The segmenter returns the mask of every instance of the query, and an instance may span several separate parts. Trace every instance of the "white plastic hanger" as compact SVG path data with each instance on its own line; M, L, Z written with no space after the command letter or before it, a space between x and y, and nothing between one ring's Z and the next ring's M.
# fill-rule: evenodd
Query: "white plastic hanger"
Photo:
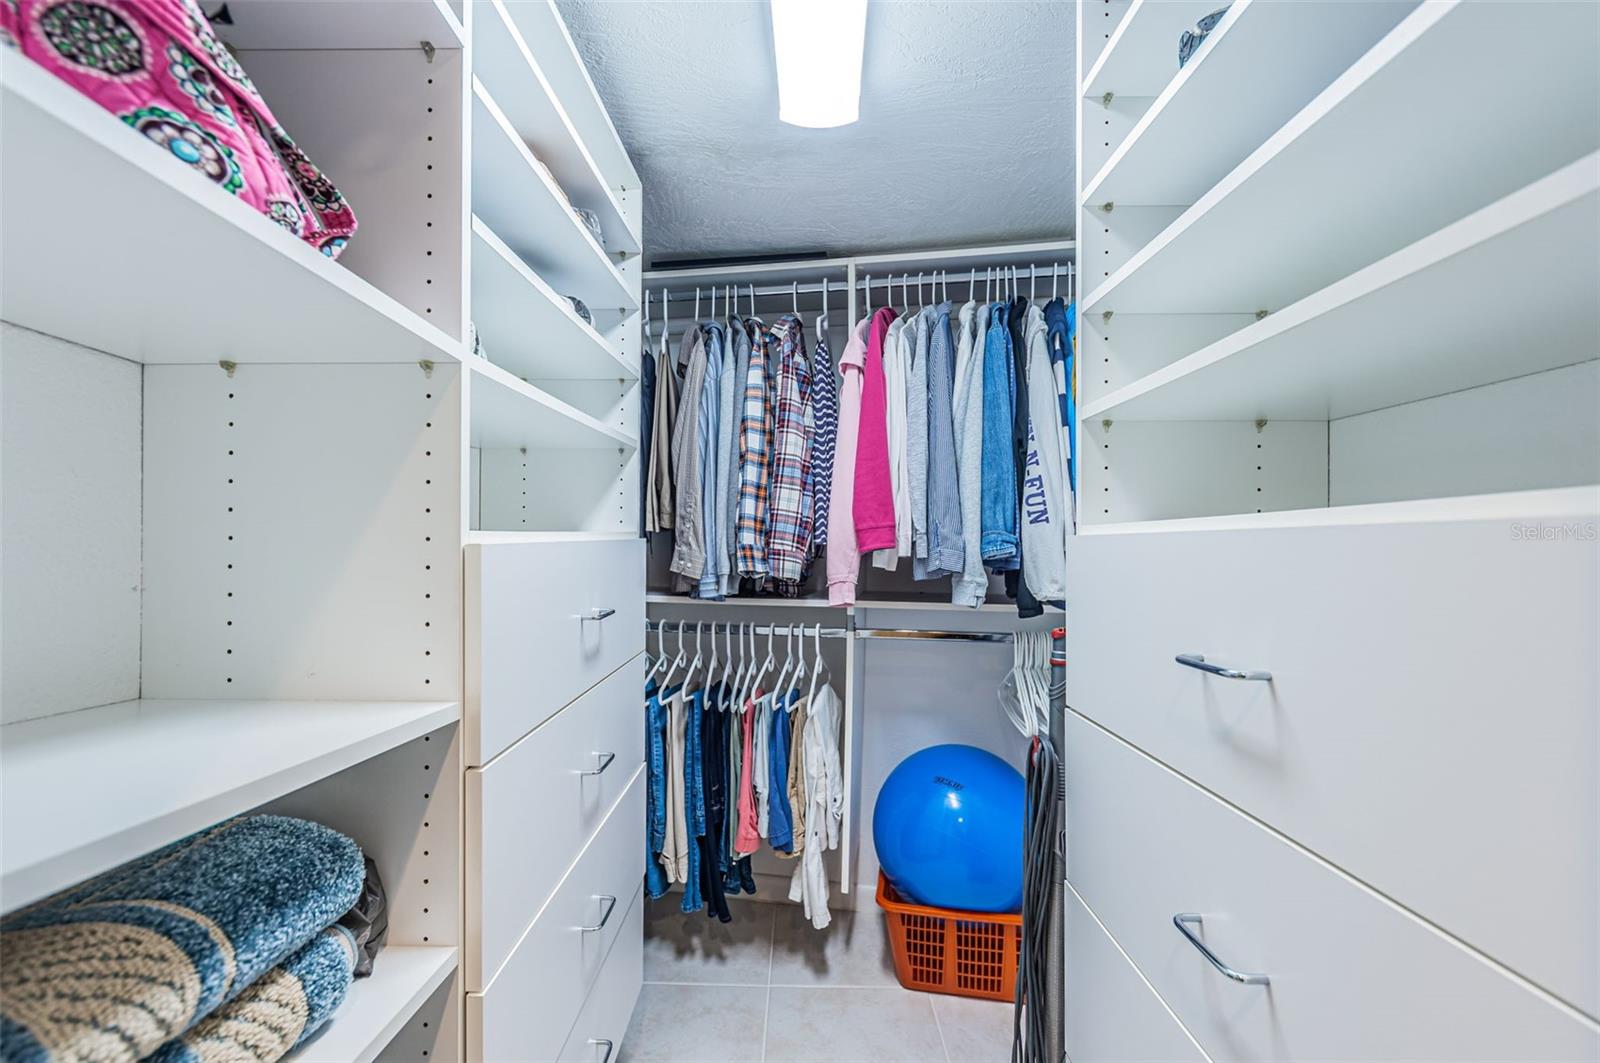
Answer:
M695 656L689 666L684 679L684 686L686 691L704 662L703 653L703 622L697 622L696 627Z
M684 645L684 621L680 621L678 627L678 651L669 668L661 684L663 689L670 687L678 669L686 663L686 657Z
M663 671L667 666L669 661L665 641L666 635L665 631L666 621L658 621L657 630L657 653L652 665L645 675L647 681L655 675Z
M724 691L723 707L726 707L726 694L732 689L729 685L734 663L732 643L733 631L733 624L726 624L724 628L724 645L726 657L720 683Z
M714 621L711 626L710 655L706 665L704 686L710 687L714 680L715 674L718 670L720 662L717 654L716 633L717 625Z
M825 672L829 671L822 653L820 633L823 626L818 622L813 635L813 641L814 661L811 673L812 677L807 699L808 705L813 703L818 689L818 683Z

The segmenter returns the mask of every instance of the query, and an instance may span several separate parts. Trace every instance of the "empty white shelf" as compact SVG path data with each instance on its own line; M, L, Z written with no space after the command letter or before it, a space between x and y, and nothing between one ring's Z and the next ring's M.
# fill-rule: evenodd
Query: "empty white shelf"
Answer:
M579 317L569 301L549 287L478 218L472 218L472 317L489 358L517 375L536 380L630 378L638 375L594 328Z
M557 292L582 299L593 310L633 310L638 305L623 277L575 214L550 176L540 167L534 155L481 82L473 78L471 183L474 213Z
M1389 31L1414 7L1412 0L1352 3L1342 0L1285 3L1280 0L1238 0L1181 72L1176 63L1176 31L1160 52L1168 73L1158 97L1083 191L1085 204L1188 205L1201 195ZM1127 15L1141 24L1171 21L1145 12L1152 4L1138 1ZM1199 6L1213 11L1217 5L1208 0ZM1156 8L1196 6L1157 3Z
M1149 97L1159 94L1178 72L1178 48L1180 35L1186 30L1194 28L1200 19L1222 6L1220 0L1133 0L1107 41L1094 65L1087 74L1081 92L1084 97L1098 98L1109 92L1117 96ZM1096 10L1086 13L1084 32L1088 35L1104 32L1100 22L1107 21L1107 11ZM1198 57L1191 57L1191 66Z
M1084 419L1167 420L1329 419L1352 415L1600 357L1600 258L1595 249L1595 234L1600 232L1600 155L1595 153L1276 313L1084 407ZM1490 291L1494 310L1485 309Z
M454 702L406 702L137 700L10 724L0 729L0 816L4 839L0 905L8 911L456 721L460 706Z
M640 180L591 79L587 69L553 0L513 0L506 4L506 9L533 55L555 98L560 100L569 119L609 187L638 190Z
M452 975L458 964L457 948L444 946L390 946L381 950L374 961L371 977L355 980L342 1006L316 1036L288 1058L296 1063L368 1063L376 1058L438 987Z
M475 529L467 532L464 540L466 545L574 542L624 541L636 539L640 536L635 532L509 531L479 530Z
M497 449L592 449L637 447L637 438L603 423L486 360L469 356L465 363L472 373L470 400L470 440L473 447Z
M11 50L0 49L0 210L6 222L0 253L0 318L131 360L150 363L281 362L396 362L456 359L460 343L201 176L68 85Z
M492 0L475 8L472 67L521 138L548 167L574 204L595 211L600 220L607 253L633 255L640 251L640 234L628 221L614 187L608 184L543 72L539 56L534 51L535 42L524 39L503 0ZM545 56L566 47L563 39L537 41Z
M464 30L446 0L317 0L314 18L308 18L305 0L230 0L227 6L232 23L216 25L217 35L237 49L417 49L424 40L441 49L463 47Z
M1420 7L1086 298L1084 311L1199 313L1277 310L1600 147L1600 65L1593 62L1592 45L1600 26L1600 5L1553 3L1507 7L1488 3L1438 3ZM1463 63L1462 56L1495 54L1493 63Z

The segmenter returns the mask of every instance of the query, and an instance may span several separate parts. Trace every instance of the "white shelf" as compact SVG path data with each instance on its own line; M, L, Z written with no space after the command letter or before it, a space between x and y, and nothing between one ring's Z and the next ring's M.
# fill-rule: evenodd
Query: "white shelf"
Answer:
M454 702L387 702L144 700L124 702L7 725L0 729L0 837L0 904L8 911L456 721L460 706Z
M376 1058L425 1002L457 970L458 949L445 946L390 946L381 949L374 961L371 976L354 981L344 1002L317 1036L288 1057L294 1063L368 1063Z
M1248 420L1260 417L1293 420L1340 418L1600 357L1600 259L1594 243L1600 228L1600 155L1595 153L1292 305L1083 407L1082 420ZM1502 312L1474 313L1470 293L1490 288Z
M0 248L0 318L134 361L151 363L358 362L454 361L461 344L353 273L340 266L185 165L62 81L13 51L0 48L0 213L4 218L4 241Z
M1591 49L1600 25L1600 5L1540 3L1513 9L1490 3L1440 4L1420 7L1196 203L1089 295L1083 310L1134 313L1201 313L1276 310L1600 147L1600 77ZM1495 54L1494 63L1463 63L1462 56ZM1483 130L1494 130L1492 151L1485 147Z
M1080 94L1087 98L1099 98L1109 91L1117 96L1152 97L1160 93L1178 71L1178 47L1181 33L1195 27L1199 20L1222 6L1221 0L1133 0L1085 78ZM1198 55L1191 57L1190 65L1197 61Z
M1395 26L1413 6L1410 2L1327 0L1286 3L1276 0L1238 0L1181 72L1176 63L1176 30L1161 53L1168 74L1155 88L1161 94L1082 191L1085 204L1152 205L1189 205ZM1137 19L1133 29L1148 33L1150 23L1171 21L1147 10L1174 6L1215 10L1217 4L1157 4L1136 0L1123 24ZM1112 69L1119 74L1143 69L1132 56Z
M464 364L473 374L470 396L470 442L473 447L499 449L536 449L581 450L637 447L638 439L603 423L486 360L469 356Z
M568 29L553 0L511 0L506 9L534 56L555 98L561 101L569 120L589 152L608 186L636 192L640 186L640 180L569 33Z
M521 377L538 380L635 378L637 374L593 327L583 321L566 298L555 292L494 234L479 218L472 218L472 317L490 359Z
M236 49L318 49L413 49L425 40L440 49L461 48L464 42L464 30L446 0L317 0L315 18L308 18L305 0L229 0L228 8L233 23L215 25L217 35Z
M606 182L577 129L545 76L532 43L523 37L503 0L491 0L476 8L473 31L473 69L501 108L511 126L549 168L574 204L596 211L605 235L605 250L612 254L636 255L641 249L640 233L629 222L614 187ZM538 42L546 54L567 47L561 38L546 38Z
M1080 525L1076 534L1087 536L1178 533L1202 531L1241 531L1278 528L1318 528L1482 520L1565 520L1590 518L1600 514L1600 485L1579 486L1319 508L1131 522Z
M559 294L579 296L592 311L636 310L638 304L628 285L585 226L575 216L550 176L540 167L532 153L480 80L473 78L471 183L474 213Z
M468 545L576 542L628 541L640 538L636 532L504 531L482 530L471 530L466 533L464 544Z

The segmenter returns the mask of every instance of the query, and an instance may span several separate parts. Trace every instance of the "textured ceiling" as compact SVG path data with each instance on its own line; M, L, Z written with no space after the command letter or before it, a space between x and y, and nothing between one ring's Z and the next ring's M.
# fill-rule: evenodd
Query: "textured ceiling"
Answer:
M869 8L860 122L831 130L798 129L779 122L767 0L559 0L559 6L645 185L645 241L649 259L802 252L867 252L1065 237L1073 232L1073 3L873 1Z

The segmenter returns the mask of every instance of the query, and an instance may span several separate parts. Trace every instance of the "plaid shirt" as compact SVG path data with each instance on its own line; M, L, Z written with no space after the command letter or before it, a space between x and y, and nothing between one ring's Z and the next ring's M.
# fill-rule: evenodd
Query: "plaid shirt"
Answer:
M800 581L805 573L811 549L813 494L810 436L813 422L812 394L809 361L805 348L802 323L793 314L785 314L770 331L779 344L779 359L776 377L776 417L769 512L767 557L774 580L794 583Z
M759 319L750 319L754 334L750 360L744 384L740 438L740 464L736 536L736 564L739 575L760 581L768 575L767 540L768 497L774 424L772 361L774 339Z
M819 551L826 546L838 417L837 382L825 337L818 335L812 369L812 384L815 418L812 446L812 460L814 507L813 546Z

